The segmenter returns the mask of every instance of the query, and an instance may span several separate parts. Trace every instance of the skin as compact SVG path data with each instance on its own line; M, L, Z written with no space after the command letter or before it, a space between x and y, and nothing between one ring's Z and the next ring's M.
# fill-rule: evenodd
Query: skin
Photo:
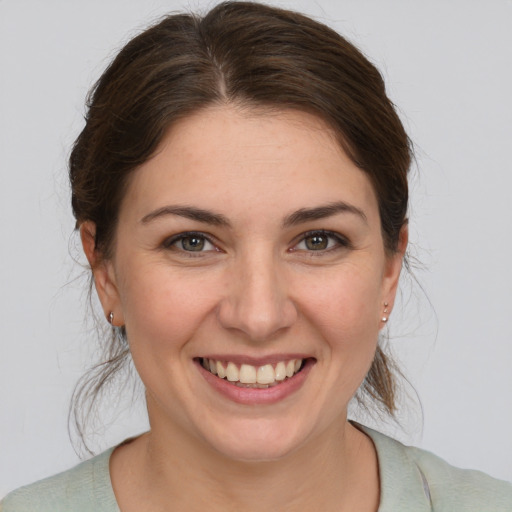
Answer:
M266 507L281 510L377 510L379 498L378 468L375 450L370 440L347 421L347 407L372 363L386 302L391 312L407 239L404 227L397 253L390 255L384 248L376 195L367 177L345 154L326 125L313 115L295 111L266 113L218 105L181 120L170 129L155 156L134 172L121 206L112 259L104 260L94 249L94 224L87 222L80 227L84 249L93 269L96 287L106 316L113 311L115 325L125 325L133 358L146 390L151 431L116 450L111 459L111 477L122 512L133 510L167 510L170 502L179 510L260 510ZM300 354L314 362L300 388L273 404L237 404L211 387L199 370L194 358L212 354L230 354L239 358L269 358L283 354ZM230 226L217 225L172 214L154 214L167 205L201 208L223 216ZM283 221L301 209L330 205L343 201L351 209L285 226ZM188 251L174 236L191 231L207 235L202 251ZM336 235L317 234L328 247L311 250L312 232L321 229Z

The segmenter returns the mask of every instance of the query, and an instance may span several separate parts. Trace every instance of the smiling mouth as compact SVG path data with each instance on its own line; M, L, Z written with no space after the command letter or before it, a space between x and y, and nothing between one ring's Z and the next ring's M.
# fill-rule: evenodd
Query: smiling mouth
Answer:
M238 365L233 362L227 361L218 361L213 359L203 358L199 358L198 361L206 370L221 379L225 380L238 387L249 388L264 389L276 386L286 381L291 378L302 370L307 360L305 359L293 359L285 361L280 361L275 364L268 364L261 366L255 366L248 364L244 364Z

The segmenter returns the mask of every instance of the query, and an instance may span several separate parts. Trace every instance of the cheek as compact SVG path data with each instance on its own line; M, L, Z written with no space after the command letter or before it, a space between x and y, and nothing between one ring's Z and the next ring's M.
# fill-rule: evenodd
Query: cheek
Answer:
M358 337L365 334L377 336L380 323L381 278L374 269L353 265L347 265L342 268L332 269L322 273L312 273L300 287L300 307L311 320L321 329L329 332L329 339L337 338L350 340L354 342L358 342Z
M132 273L125 281L120 291L121 300L128 338L133 352L138 352L138 347L142 346L156 352L177 349L186 344L213 306L213 299L208 280L199 275L183 277L169 269L156 264L144 266L145 271L136 274Z
M376 273L360 267L347 266L322 277L317 275L315 279L311 279L308 286L303 288L309 290L308 297L302 299L301 306L305 319L313 333L322 339L322 356L329 364L330 378L334 384L332 389L345 391L348 399L353 396L368 371L373 360L377 345L380 323L380 303L381 291L380 282Z
M209 320L213 302L204 278L182 278L170 269L157 264L143 266L145 271L131 274L125 281L120 293L128 340L133 361L139 375L146 388L148 403L159 404L154 411L167 406L158 397L165 397L173 404L181 403L184 408L183 396L187 396L188 388L187 380L183 370L189 366L192 357L197 355L194 351L194 336L198 329L205 324L205 318ZM176 417L183 413L174 411Z

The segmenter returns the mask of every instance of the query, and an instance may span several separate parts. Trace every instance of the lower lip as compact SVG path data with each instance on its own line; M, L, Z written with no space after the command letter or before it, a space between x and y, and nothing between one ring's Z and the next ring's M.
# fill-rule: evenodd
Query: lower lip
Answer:
M302 370L291 377L274 386L267 388L247 388L237 386L224 379L220 378L203 368L199 361L194 361L198 369L207 382L218 392L232 401L242 404L249 405L272 404L279 402L292 394L301 388L307 377L315 361L311 359L307 359Z

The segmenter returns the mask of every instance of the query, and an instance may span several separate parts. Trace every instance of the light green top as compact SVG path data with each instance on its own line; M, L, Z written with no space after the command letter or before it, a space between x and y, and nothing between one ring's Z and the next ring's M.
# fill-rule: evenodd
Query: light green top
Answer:
M441 459L426 451L404 445L367 427L357 426L371 437L376 447L379 462L381 502L377 512L512 512L512 484L492 478L481 472L454 468ZM0 512L119 512L109 474L109 460L113 447L99 455L67 471L12 492L0 503Z

